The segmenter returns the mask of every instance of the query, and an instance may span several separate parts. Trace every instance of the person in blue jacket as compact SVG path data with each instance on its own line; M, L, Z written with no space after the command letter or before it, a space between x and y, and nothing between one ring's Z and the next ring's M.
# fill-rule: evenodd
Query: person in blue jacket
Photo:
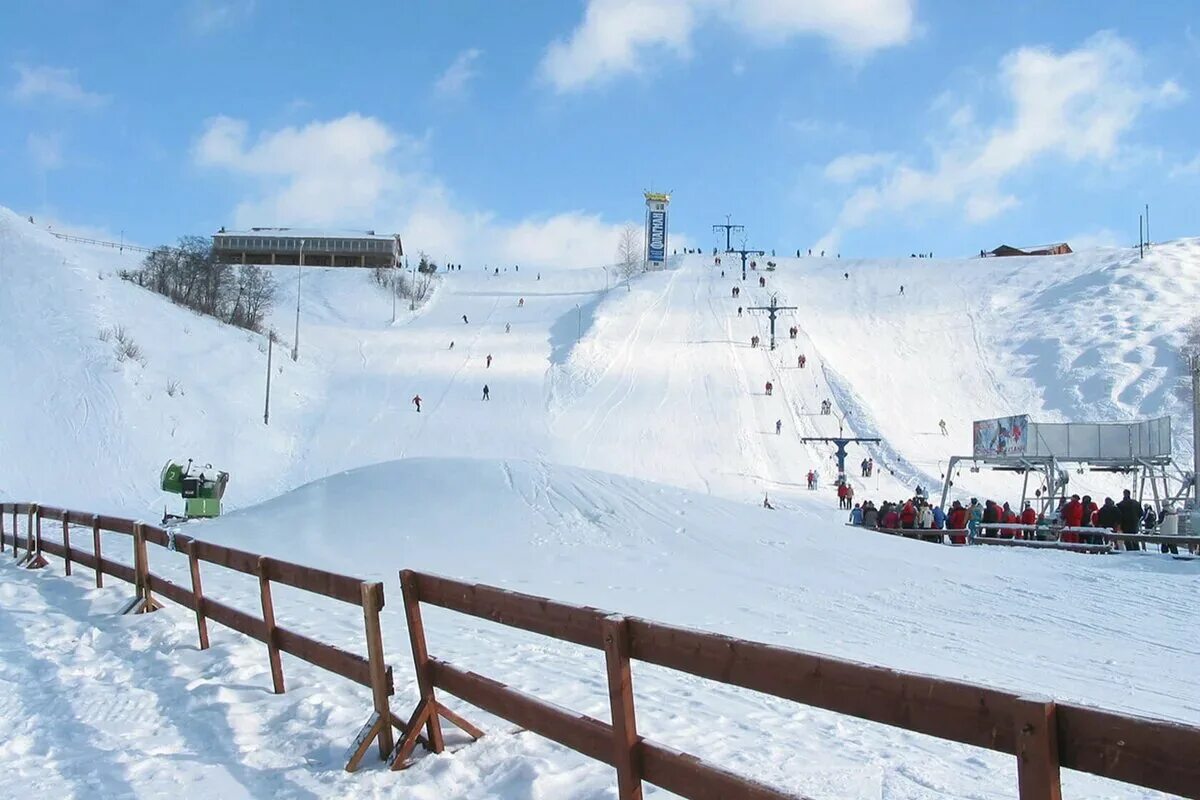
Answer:
M863 525L863 512L860 503L855 503L850 514L849 520L852 525L859 526Z
M932 511L933 517L933 529L941 530L945 528L946 519L946 515L940 506L934 506Z

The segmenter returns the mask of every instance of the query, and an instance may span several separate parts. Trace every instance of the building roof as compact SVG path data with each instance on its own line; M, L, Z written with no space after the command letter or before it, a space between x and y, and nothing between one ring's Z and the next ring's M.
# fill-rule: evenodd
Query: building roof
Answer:
M347 238L384 240L391 241L394 237L390 234L379 234L373 231L326 229L313 229L282 227L253 227L247 230L231 230L227 229L215 232L213 236L251 236L285 238L334 239L343 239Z
M1044 245L1027 246L1016 248L1027 252L1033 252L1047 250L1051 250L1062 247L1068 246L1066 242L1055 242L1057 243L1043 244Z

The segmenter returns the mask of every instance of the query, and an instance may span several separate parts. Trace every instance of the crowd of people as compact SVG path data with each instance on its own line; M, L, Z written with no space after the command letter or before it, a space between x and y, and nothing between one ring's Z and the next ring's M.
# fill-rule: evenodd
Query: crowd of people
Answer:
M1090 496L1074 495L1049 516L1040 514L1028 500L1019 511L1004 502L972 498L967 505L955 499L948 512L930 502L920 487L912 498L899 502L884 501L877 507L872 500L853 504L853 489L844 482L838 486L839 508L850 508L849 522L853 525L889 531L912 531L911 537L940 542L943 535L949 535L952 544L966 544L969 536L982 538L1048 540L1057 532L1057 541L1071 544L1104 545L1107 541L1104 531L1123 534L1154 533L1173 536L1178 530L1178 516L1169 504L1159 511L1132 498L1130 490L1124 490L1121 502L1107 496L1102 504L1095 503ZM1126 550L1143 549L1144 543L1135 541L1121 542ZM1163 552L1177 552L1176 545L1162 544ZM873 463L868 459L863 462L864 472Z

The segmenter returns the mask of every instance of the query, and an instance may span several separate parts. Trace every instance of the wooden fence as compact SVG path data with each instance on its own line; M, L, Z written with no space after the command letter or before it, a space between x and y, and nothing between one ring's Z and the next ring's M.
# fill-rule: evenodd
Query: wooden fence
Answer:
M427 746L438 753L443 748L439 715L458 723L457 715L447 716L434 690L440 690L615 768L621 800L641 798L643 780L685 797L699 799L733 798L776 799L795 797L638 735L630 663L635 660L874 722L1015 756L1021 800L1060 800L1060 767L1192 798L1200 797L1200 728L1011 693L966 683L903 672L679 627L406 570L400 576L421 700L398 746L393 768L402 767L424 727ZM421 602L597 650L605 653L612 723L563 709L483 676L456 667L428 654L420 608Z
M94 570L96 586L102 588L105 574L134 585L135 594L121 613L146 613L160 608L160 596L195 612L200 648L209 648L208 620L212 620L266 644L274 692L286 691L280 653L285 653L372 689L374 711L347 753L347 771L356 770L372 742L378 742L381 757L387 758L393 750L393 727L399 727L388 706L393 692L392 670L385 664L379 614L384 605L383 583L370 582L199 540L132 520L27 503L1 503L0 508L0 553L10 547L23 566L38 568L46 565L45 553L63 558L65 574L71 575L75 564ZM280 626L276 620L271 585L280 584L362 608L367 654L366 658ZM243 611L205 594L201 579L201 563L210 564L258 578L262 616ZM191 586L180 585L150 571L149 544L187 557ZM101 532L129 535L132 545L132 566L103 556ZM72 543L72 525L89 531L90 548L80 548ZM43 520L61 521L61 542L43 535ZM11 535L4 524L6 514L11 522ZM24 520L25 535L22 543L20 522Z

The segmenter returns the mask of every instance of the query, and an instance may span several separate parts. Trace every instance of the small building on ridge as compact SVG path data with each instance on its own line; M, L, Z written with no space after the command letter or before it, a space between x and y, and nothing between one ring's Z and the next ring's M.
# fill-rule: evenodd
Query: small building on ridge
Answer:
M301 263L301 253L304 266L327 267L386 267L392 265L394 235L378 235L373 231L321 231L289 228L255 227L245 231L228 231L223 228L212 236L213 253L220 263L267 265L296 265Z
M1069 254L1073 252L1067 242L1019 248L1007 245L1001 245L993 250L985 253L981 252L981 255L991 257L1020 256L1037 256Z

